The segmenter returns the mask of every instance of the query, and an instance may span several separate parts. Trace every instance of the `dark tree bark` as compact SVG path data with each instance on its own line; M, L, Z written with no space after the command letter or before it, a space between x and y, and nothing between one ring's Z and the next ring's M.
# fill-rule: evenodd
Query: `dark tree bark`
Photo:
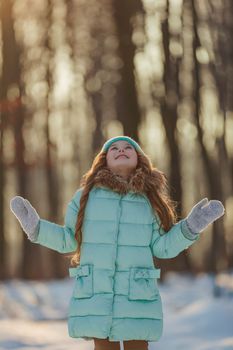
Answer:
M221 170L219 166L220 159L214 160L210 158L203 141L203 131L200 124L200 115L201 107L200 94L201 78L200 65L197 59L196 53L198 48L201 46L200 41L198 34L198 18L197 14L194 0L190 0L190 2L188 0L187 7L190 3L193 18L193 33L194 31L193 46L194 69L193 73L195 84L194 89L194 93L193 97L195 102L195 107L194 111L197 129L198 131L198 138L202 153L203 160L204 166L208 180L209 188L208 190L210 195L211 199L216 199L224 201L221 183ZM208 267L210 271L214 272L218 272L220 265L222 269L223 268L227 268L228 261L227 263L226 245L224 233L224 228L222 220L217 220L213 225L213 229L212 244L210 251L208 263Z
M217 89L219 104L223 117L223 134L217 139L217 144L219 155L223 191L224 202L233 189L233 159L232 154L227 153L226 139L227 117L227 112L233 110L233 103L232 99L233 89L233 45L232 41L233 25L233 2L229 0L224 1L220 11L215 8L213 1L208 0L209 10L209 21L210 31L212 38L216 60L209 63L210 70L214 78ZM233 267L233 254L230 249L228 252L229 267Z
M4 211L4 201L5 175L4 152L4 148L3 139L7 121L7 112L8 108L7 95L7 86L9 85L9 81L8 68L9 61L7 60L10 55L8 43L8 35L7 10L7 1L2 1L0 9L1 19L2 43L2 54L3 58L2 75L0 83L0 119L0 181L0 279L4 279L7 274L6 267L5 239L4 230L5 226Z
M144 15L144 9L141 0L114 0L113 3L115 20L117 28L119 43L119 54L123 62L123 67L121 71L121 76L122 80L118 87L118 98L117 111L119 120L121 121L124 129L124 134L132 137L138 141L138 129L141 118L140 110L138 102L135 77L135 73L134 60L136 48L132 40L133 29L132 22L132 18L138 13Z
M3 85L3 91L1 94L1 99L5 99L5 104L9 106L8 111L5 116L13 127L15 140L15 161L18 183L18 194L24 197L27 197L27 166L24 160L25 147L22 129L24 124L25 112L21 101L21 97L23 93L23 88L20 79L21 73L21 69L19 61L20 57L20 50L15 37L14 27L12 15L12 1L8 0L2 1L2 26L4 54L3 60L4 64ZM37 262L38 258L38 247L34 248L24 233L23 235L23 245L22 264L18 270L18 276L21 277L29 278L33 276L36 277L38 272ZM17 96L13 104L8 100L7 95L8 90L13 84L17 89ZM12 109L12 105L15 107Z
M161 114L166 134L170 156L170 175L169 173L170 194L173 200L177 201L177 214L179 219L181 218L182 210L182 195L181 172L181 163L180 154L177 137L177 126L178 114L177 109L180 96L179 78L180 62L180 58L172 57L169 48L171 36L168 23L169 19L169 3L167 0L166 11L166 15L162 24L162 34L164 57L164 67L163 82L165 90L165 95L160 101ZM165 262L161 262L167 267L171 269L184 270L191 270L192 268L187 251L183 251L176 259L175 261L169 259ZM159 98L154 96L155 100Z

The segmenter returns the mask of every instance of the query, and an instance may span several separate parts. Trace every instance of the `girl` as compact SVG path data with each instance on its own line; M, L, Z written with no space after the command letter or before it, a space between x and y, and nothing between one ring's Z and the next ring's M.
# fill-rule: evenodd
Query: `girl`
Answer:
M14 197L10 202L11 209L18 219L23 229L31 241L63 253L74 252L69 270L70 276L75 278L74 290L69 304L68 321L68 330L70 337L94 340L95 350L120 349L120 340L124 341L124 349L143 350L148 348L148 341L158 341L162 334L163 318L161 299L156 280L160 277L160 269L154 266L153 256L160 258L173 258L197 241L200 233L211 223L224 214L225 209L220 201L205 198L195 205L185 219L176 222L175 203L169 198L166 176L153 166L137 142L126 136L118 136L108 140L94 160L90 170L83 176L80 187L76 192L68 205L63 226L41 219L35 210L27 200L19 196Z

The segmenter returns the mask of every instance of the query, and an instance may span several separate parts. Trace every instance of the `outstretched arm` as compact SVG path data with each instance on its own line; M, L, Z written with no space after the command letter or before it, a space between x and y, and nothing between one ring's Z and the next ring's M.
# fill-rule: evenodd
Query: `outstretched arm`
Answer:
M207 226L216 220L223 215L225 211L224 207L221 202L216 200L212 200L208 202L208 198L204 198L193 207L188 216L171 227L171 228L167 233L160 227L158 219L155 217L153 224L153 234L152 238L151 247L153 255L159 258L172 258L178 255L182 251L190 246L199 239L200 232L204 231Z
M10 202L10 206L12 211L19 221L20 224L24 231L27 235L30 241L37 243L62 253L66 253L71 252L76 250L77 246L77 242L75 238L75 228L79 207L79 201L81 194L79 189L68 204L65 216L64 226L62 226L40 218L36 211L27 200L19 196L14 197Z

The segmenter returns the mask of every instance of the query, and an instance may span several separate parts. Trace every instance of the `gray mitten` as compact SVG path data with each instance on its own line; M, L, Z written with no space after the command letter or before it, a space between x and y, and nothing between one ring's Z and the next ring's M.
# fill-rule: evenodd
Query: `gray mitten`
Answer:
M11 199L10 204L10 208L11 210L17 218L18 219L21 226L27 235L30 241L34 242L37 238L39 230L39 222L40 218L38 214L28 200L20 196L16 196Z
M207 226L219 218L223 215L224 215L225 209L221 201L216 200L212 200L208 201L208 198L204 198L193 207L189 214L185 219L187 225L189 229L194 235L199 233L203 231Z

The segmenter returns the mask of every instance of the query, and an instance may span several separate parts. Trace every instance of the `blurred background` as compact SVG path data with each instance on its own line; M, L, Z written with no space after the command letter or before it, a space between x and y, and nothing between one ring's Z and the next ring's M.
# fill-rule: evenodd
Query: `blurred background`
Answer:
M161 283L166 273L190 273L194 276L216 276L222 276L215 285L215 297L225 283L228 295L233 295L233 278L229 279L233 266L233 142L233 0L67 0L1 0L0 5L0 236L0 299L2 307L0 315L21 316L33 315L32 319L63 318L67 305L59 304L61 313L49 312L48 308L58 296L71 294L71 289L61 289L61 284L52 284L45 293L45 285L38 281L64 281L68 275L69 257L29 242L9 207L10 199L17 194L27 198L37 210L41 218L63 225L66 206L79 186L81 177L90 167L95 156L108 138L121 134L133 137L150 157L154 165L167 175L172 198L178 202L177 212L179 218L185 217L196 202L205 197L221 200L226 208L225 215L207 228L197 243L174 259L154 261L163 270ZM175 279L168 289L173 288L175 284L191 288L194 284ZM180 296L181 290L176 290L175 313L182 308ZM194 294L205 290L212 293L203 280ZM7 340L3 349L18 346ZM37 280L37 284L30 284L26 290L25 280ZM225 320L225 330L230 321L224 314L220 320ZM39 305L39 309L31 313L33 305ZM18 282L14 284L14 294L10 284L13 280ZM172 305L171 295L167 294L167 301ZM229 348L218 345L217 350ZM213 345L202 349L215 349ZM3 308L7 300L9 308ZM191 289L184 289L190 295Z
M67 275L68 258L50 250L31 243L23 233L17 221L9 209L9 200L17 194L28 199L36 209L41 217L62 225L67 204L79 186L80 178L90 167L95 156L107 138L122 134L135 138L152 160L153 164L168 175L172 198L178 202L177 212L180 218L188 214L193 205L203 197L221 200L226 208L225 216L209 227L194 246L171 261L159 261L160 265L173 270L203 271L218 272L233 267L233 218L231 214L233 207L233 44L232 38L233 22L233 2L229 0L222 1L210 0L201 1L189 0L100 0L55 0L1 0L1 57L0 126L0 279L15 277L29 279L62 278Z

